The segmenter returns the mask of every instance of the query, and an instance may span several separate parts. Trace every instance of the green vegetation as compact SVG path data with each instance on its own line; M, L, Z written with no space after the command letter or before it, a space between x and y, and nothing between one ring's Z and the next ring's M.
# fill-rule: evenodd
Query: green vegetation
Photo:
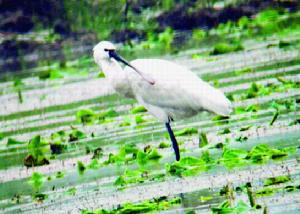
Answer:
M146 186L158 182L179 179L175 177L196 176L204 172L211 176L257 167L256 164L285 164L284 158L296 158L290 154L295 153L298 140L295 136L280 136L280 141L272 142L263 138L255 139L246 131L256 132L261 137L261 131L274 129L295 128L300 122L298 114L300 100L297 93L289 96L289 92L297 92L300 86L298 79L298 68L285 73L280 70L299 65L299 61L291 57L299 46L299 41L288 35L294 35L300 30L297 15L283 10L269 9L261 12L252 19L243 17L236 22L229 22L221 24L211 30L193 29L188 42L181 39L181 33L165 26L158 29L158 24L151 21L154 16L160 16L159 9L154 14L152 9L133 14L132 7L127 14L127 21L122 25L117 25L113 36L127 29L141 34L139 41L129 39L119 50L125 58L146 57L154 52L159 53L176 53L182 46L187 47L191 43L197 50L186 53L179 53L175 60L189 60L198 65L192 68L199 75L203 75L205 80L213 82L215 86L225 91L229 88L248 83L246 89L229 90L228 98L234 102L235 109L232 117L213 116L209 113L203 113L192 119L177 123L178 127L186 127L174 132L181 140L182 160L175 162L170 140L163 137L168 135L159 122L153 119L149 120L146 108L135 103L131 100L122 100L119 96L113 95L27 111L24 104L28 104L21 94L26 90L37 90L42 86L53 88L61 84L78 83L82 76L87 83L90 78L106 77L103 72L97 73L91 57L83 57L73 61L53 62L41 61L38 66L46 66L43 72L32 73L32 77L38 74L40 79L30 78L26 81L17 78L9 88L0 92L1 94L18 93L19 107L25 111L1 116L4 131L0 136L3 143L1 154L3 158L1 168L11 170L14 166L20 167L24 158L24 165L39 170L37 166L64 161L72 158L76 160L73 169L54 169L50 167L53 172L45 175L36 172L28 179L17 179L2 183L3 192L1 198L6 194L11 194L8 198L12 200L2 206L12 207L11 203L27 203L27 195L32 194L33 201L40 203L48 198L42 191L49 192L49 200L55 201L58 194L60 199L64 195L71 198L76 194L84 195L81 184L88 183L87 193L96 193L112 188L117 194L125 188L135 187L142 184ZM81 0L76 3L81 7L77 12L69 11L67 15L79 21L77 26L71 26L75 29L83 28L90 30L97 28L98 40L110 38L111 30L108 26L114 25L115 18L126 18L122 12L125 0L107 12L103 8L110 9L101 2L86 2ZM253 48L260 55L260 51L269 51L270 59L275 61L260 64L253 61L240 69L230 65L236 59L232 59L223 67L231 72L212 72L201 69L202 63L216 61L216 66L222 66L218 61L227 58L219 55L245 50L245 57ZM252 188L250 193L258 197L297 191L299 187L293 174L253 181L253 185L265 185L256 191L257 187ZM173 205L167 197L134 204L122 204L111 210L83 211L83 213L144 213L172 209ZM249 199L252 208L242 201L231 204L230 198L211 210L215 213L246 213L261 206L256 204ZM206 204L210 206L226 194L214 196L214 187L196 199L195 206ZM260 97L274 95L276 92L288 97L283 99L276 97L273 101L260 102ZM157 2L163 5L163 11L168 11L177 6L174 1ZM104 19L90 16L90 12L112 13ZM18 123L19 118L25 121L24 128L16 129L11 127ZM208 142L207 135L213 135L218 131L217 142ZM249 192L247 185L240 185L240 194ZM115 180L103 184L101 179L116 176ZM69 179L75 169L81 178ZM276 60L276 56L283 56L286 52L288 57L282 61ZM74 127L82 125L90 125L84 128L86 133ZM13 192L6 187L16 186L20 191ZM66 55L71 54L71 48L63 47ZM90 11L86 10L85 4L96 6ZM23 141L17 139L28 139L32 133L42 134ZM41 118L52 124L40 125ZM49 42L56 41L55 35L48 37ZM199 138L199 146L194 143L195 136ZM40 96L47 101L48 94ZM194 213L189 207L186 213ZM128 106L135 106L127 112ZM91 76L83 76L92 71ZM190 57L200 60L194 62ZM23 185L24 181L32 186ZM263 78L261 73L268 73ZM144 18L138 21L137 16ZM204 128L205 132L197 132ZM253 104L243 106L248 102ZM245 41L245 37L252 40ZM100 113L97 104L101 107ZM86 161L85 156L91 159ZM73 116L72 120L66 119ZM99 30L106 26L105 30Z
M7 146L18 145L26 144L27 142L20 141L12 138L8 138L7 142Z
M210 54L212 55L216 55L228 53L233 52L244 50L244 47L240 44L235 44L223 43L219 43L215 45L211 53Z
M95 120L96 115L93 110L89 109L82 109L80 110L76 113L76 117L77 121L83 124L83 125L92 124Z
M279 184L289 182L291 181L291 178L287 176L276 176L278 177L273 177L265 179L264 182L264 186L267 186Z
M86 169L86 166L80 161L78 161L77 164L77 169L79 174L82 175L83 175Z
M181 200L182 199L178 198L169 199L165 197L160 197L162 198L156 198L152 200L149 200L138 203L137 204L127 203L124 204L118 208L111 210L103 210L103 209L95 211L95 212L86 210L82 211L82 214L91 214L89 213L96 214L108 214L106 213L115 214L136 213L136 214L141 213L150 213L157 212L162 210L166 210L179 205L181 204Z
M37 166L47 164L49 164L49 160L48 160L47 156L50 152L50 150L49 143L39 135L37 135L30 140L28 144L28 154L24 160L24 165L28 167Z
M195 128L185 128L181 130L179 130L174 132L175 136L184 136L188 135L197 134L198 132L199 131Z
M17 78L17 79L14 80L13 86L18 95L18 97L19 103L23 103L23 98L22 91L25 85L22 80Z
M225 213L247 213L249 212L251 208L243 201L242 200L238 201L237 205L232 207L229 202L228 200L224 200L219 206L215 208L212 208L212 210L214 214Z
M183 157L180 161L172 163L173 164L166 164L166 170L170 175L177 176L192 176L198 174L199 174L199 172L205 171L207 168L206 163L203 159L194 157Z
M32 187L35 191L35 192L39 192L44 183L46 179L42 174L37 172L33 172L31 177L29 181L28 182Z
M135 114L143 112L147 112L146 108L143 106L137 106L131 109L131 111L132 114Z
M207 145L208 145L208 141L207 138L206 133L202 132L200 134L199 143L199 147L203 147Z

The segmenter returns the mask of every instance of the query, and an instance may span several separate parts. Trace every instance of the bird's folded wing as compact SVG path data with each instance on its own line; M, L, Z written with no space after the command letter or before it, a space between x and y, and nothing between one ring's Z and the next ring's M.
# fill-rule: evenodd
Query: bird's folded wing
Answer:
M131 63L136 66L143 72L150 76L155 80L155 84L151 85L144 81L131 80L133 89L138 96L142 98L145 102L155 106L177 109L192 109L196 111L203 109L222 115L228 115L231 111L231 103L220 90L214 88L199 78L193 73L187 69L181 66L171 62L163 60L149 59L150 60L143 59L145 60L136 60Z

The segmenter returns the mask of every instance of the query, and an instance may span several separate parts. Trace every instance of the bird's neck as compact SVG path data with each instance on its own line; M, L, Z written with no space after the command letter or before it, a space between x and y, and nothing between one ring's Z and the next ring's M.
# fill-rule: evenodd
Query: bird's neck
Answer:
M122 68L116 60L112 59L108 60L103 60L99 62L100 65L104 74L106 75L104 76L110 80L114 80L113 79L117 78L117 76L122 74L123 73L123 69Z
M110 82L111 86L115 89L115 91L125 96L129 96L130 93L131 95L131 87L128 81L128 79L126 75L126 71L125 73L122 68L116 60L112 59L113 60L104 60L99 63L102 69L105 76Z

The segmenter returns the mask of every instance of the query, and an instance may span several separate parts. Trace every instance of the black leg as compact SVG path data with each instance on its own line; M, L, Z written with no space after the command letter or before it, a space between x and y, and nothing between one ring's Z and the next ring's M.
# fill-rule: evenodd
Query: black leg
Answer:
M173 148L176 156L176 160L179 161L180 159L180 153L177 141L172 130L169 121L167 124L166 122L166 127L168 131L170 138L171 139Z

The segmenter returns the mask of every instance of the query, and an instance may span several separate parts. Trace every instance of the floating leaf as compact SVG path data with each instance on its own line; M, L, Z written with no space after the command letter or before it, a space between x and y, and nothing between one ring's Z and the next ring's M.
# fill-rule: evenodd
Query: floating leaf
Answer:
M291 181L291 178L288 176L276 176L278 177L273 177L265 179L264 182L264 186L267 186L279 184L289 182Z
M198 133L198 129L194 128L184 128L184 129L177 131L174 133L176 136L184 136L189 135L196 134Z
M48 142L43 139L42 139L40 135L37 135L30 140L28 144L28 151L29 153L24 160L24 165L28 167L37 166L47 164L49 164L49 162L47 158L46 159L46 154L50 153L50 147Z
M252 208L246 204L246 203L241 200L239 200L236 206L232 207L230 207L230 204L228 200L223 201L218 207L214 208L212 208L212 210L214 214L225 213L231 214L238 213L247 213Z
M136 117L135 115L135 123L138 124L144 123L146 121L141 115L137 115Z
M225 148L222 155L222 159L219 161L227 167L230 168L241 166L245 164L246 162L245 158L247 157L247 151L239 149L231 149Z
M140 113L143 112L147 112L147 109L143 106L138 106L134 107L132 110L131 108L131 113L134 114Z
M8 138L7 142L7 146L18 145L26 144L26 142L20 141L17 140L12 138Z
M82 109L78 111L77 110L76 117L77 121L80 122L85 125L88 124L92 124L95 120L96 115L93 110L89 109Z
M98 119L101 121L103 121L108 118L112 118L117 116L119 115L115 110L111 108L111 109L108 110L104 112L102 112L98 114L97 115Z
M98 169L102 166L101 165L97 159L92 159L92 160L88 166L86 166L90 169L95 169L93 170Z
M208 145L208 141L207 138L206 133L202 132L200 133L199 146L199 147L203 147L207 145Z
M228 119L231 118L229 116L225 116L217 115L218 116L214 116L212 119L213 122L214 120L217 125L221 125L229 123Z
M86 169L85 165L80 161L78 161L77 164L77 168L80 175L83 175Z
M32 185L33 189L37 192L39 192L44 183L46 179L43 174L37 172L33 172L31 177L29 181L27 182Z
M273 195L275 191L273 190L275 189L269 188L262 188L264 189L257 190L255 194L257 197L261 197Z
M161 149L170 147L170 144L163 142L161 142L158 147L158 148L162 148Z
M206 164L204 160L194 157L184 157L179 161L171 164L167 164L166 167L167 171L172 175L177 176L190 176L195 175L202 171L205 171L206 169Z

